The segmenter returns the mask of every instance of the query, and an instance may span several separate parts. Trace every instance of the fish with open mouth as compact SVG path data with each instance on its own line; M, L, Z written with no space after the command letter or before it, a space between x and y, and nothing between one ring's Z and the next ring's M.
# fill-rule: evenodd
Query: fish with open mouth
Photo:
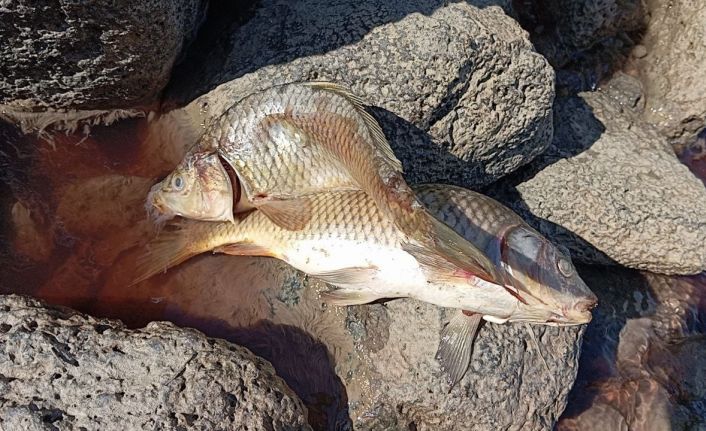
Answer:
M219 223L185 220L173 230L163 231L149 246L148 251L139 261L137 283L201 253L210 251L234 255L267 256L283 260L296 268L333 285L333 290L320 294L325 302L340 306L363 304L382 299L408 297L460 310L443 330L437 356L452 386L462 378L469 366L474 338L482 319L495 323L524 322L552 325L575 325L588 323L597 299L578 275L568 255L555 246L509 209L491 198L460 187L432 184L419 186L415 189L420 201L430 213L485 253L502 272L503 283L491 283L457 268L443 260L410 252L408 236L377 205L373 198L363 191L341 191L318 193L309 197L310 214L305 225L297 230L289 230L275 223L262 212L255 210L236 215L234 221Z
M214 176L225 183L228 174L240 183L244 199L238 199L242 206L233 208L236 213L254 207L279 226L292 231L303 229L312 217L312 197L321 192L361 190L368 194L377 207L405 234L405 243L401 246L421 260L438 262L442 265L436 270L476 276L491 282L499 282L502 274L481 251L430 214L403 178L401 163L395 156L378 123L364 108L362 101L343 87L327 82L306 82L276 86L247 96L234 104L215 120L177 169L162 182L153 187L147 205L164 220L175 215L197 220L232 220L220 207L210 204L208 195L198 201L192 200L183 192L194 188L190 184L195 181L205 182L204 176L192 173L199 170L199 164L216 165L219 159L225 160L224 171ZM189 184L181 190L173 186L177 183Z

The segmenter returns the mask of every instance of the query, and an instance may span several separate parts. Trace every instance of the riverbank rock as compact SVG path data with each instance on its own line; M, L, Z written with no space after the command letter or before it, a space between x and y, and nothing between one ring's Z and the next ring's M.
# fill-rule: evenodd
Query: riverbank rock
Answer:
M140 330L129 331L120 322L83 316L69 310L47 307L35 300L17 296L0 296L0 421L0 430L90 429L120 430L129 429L235 429L308 430L306 411L301 402L275 373L270 364L241 347L206 337L194 330L180 329L169 323L155 322Z
M647 99L646 119L657 126L667 137L680 143L689 143L706 125L706 66L703 61L706 56L706 4L698 0L691 0L676 2L660 0L649 0L651 19L642 43L646 49L646 55L635 63L645 84Z
M532 26L532 37L539 51L548 58L554 67L561 68L595 46L620 48L621 44L620 39L626 40L625 34L643 29L646 24L647 8L643 0L629 0L625 1L609 0L550 0L546 2L527 1L520 9L521 18L526 18Z
M148 2L132 1L117 3L102 0L94 3L90 7L64 0L45 6L32 1L18 0L4 5L0 10L0 38L4 41L0 47L0 118L21 123L29 129L38 128L54 121L86 120L94 115L108 118L132 115L128 108L140 108L154 103L169 80L171 70L186 44L194 37L205 11L205 2L198 0L182 0L171 2Z
M566 398L576 374L583 327L557 328L533 326L546 367L526 326L485 324L477 337L469 372L451 392L435 356L441 329L456 312L414 300L404 299L352 307L326 306L318 294L328 286L301 273L274 259L209 255L191 260L135 287L125 288L124 280L129 279L129 257L114 266L104 290L105 295L94 302L103 306L92 311L98 314L125 315L135 319L149 319L149 308L179 325L194 327L243 346L272 363L278 373L306 404L311 425L317 430L346 429L486 430L490 429L547 430L556 421L566 405Z
M706 375L706 363L703 359L706 346L703 332L706 327L706 310L702 307L706 283L706 276L666 276L615 268L578 266L579 273L599 297L599 305L594 311L594 317L585 334L578 378L569 398L569 404L556 428L559 431L585 431L597 429L686 430L706 428L704 409L706 391L701 383Z
M465 3L414 1L395 3L378 0L351 2L265 0L249 20L233 30L219 46L232 46L216 66L208 65L185 81L183 87L167 97L180 104L202 95L219 84L224 84L192 103L195 111L212 118L239 99L252 92L286 82L309 80L333 80L346 86L375 108L371 111L381 122L394 150L403 163L411 182L440 181L472 186L487 184L527 163L546 148L552 135L551 107L554 97L554 74L547 61L534 51L525 31L497 5L478 8Z
M615 88L558 99L555 107L555 133L552 145L530 168L506 185L505 195L499 198L534 223L546 236L569 247L574 257L586 263L618 263L628 267L670 274L694 274L706 269L706 188L676 157L670 145L656 130L639 118L637 106L639 99L630 88L624 87L622 93Z
M562 328L532 327L539 340L539 345L533 343L527 326L520 324L497 325L486 323L477 336L469 371L459 384L450 391L434 357L440 338L440 331L456 310L443 310L429 304L409 300L391 302L386 306L374 305L364 309L359 307L348 310L347 327L356 340L357 349L367 353L369 368L368 374L379 392L372 405L372 413L359 419L357 425L362 429L473 430L503 429L524 430L543 430L551 428L565 407L568 394L576 375L583 327ZM376 345L374 339L381 334L390 341ZM547 361L548 369L543 365L542 357Z

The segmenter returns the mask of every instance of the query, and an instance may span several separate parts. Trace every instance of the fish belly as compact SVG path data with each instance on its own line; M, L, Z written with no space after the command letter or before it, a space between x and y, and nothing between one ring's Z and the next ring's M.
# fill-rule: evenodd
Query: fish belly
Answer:
M416 290L422 288L427 284L426 279L416 259L406 252L398 248L378 245L363 241L351 240L308 240L299 242L293 247L285 252L287 262L294 267L313 276L349 269L353 272L359 270L366 274L352 284L344 281L326 280L330 283L348 289L364 290L381 297L405 297L412 296Z

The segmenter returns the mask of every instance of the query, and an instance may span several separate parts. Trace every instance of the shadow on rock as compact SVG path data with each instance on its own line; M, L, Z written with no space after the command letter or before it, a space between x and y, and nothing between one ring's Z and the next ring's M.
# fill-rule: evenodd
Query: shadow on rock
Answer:
M345 387L335 372L333 360L326 346L303 330L294 326L274 323L263 320L249 327L235 328L220 320L173 315L167 318L181 326L194 327L212 336L225 339L238 345L246 347L256 355L268 360L291 389L300 397L307 407L309 422L315 430L343 430L350 429L351 423L348 410L348 399Z
M643 56L644 47L633 51L642 39L650 15L644 1L626 1L606 3L589 0L512 0L514 15L522 27L530 33L530 39L541 54L545 56L556 70L557 89L559 94L574 94L581 91L595 90L599 84L609 79L617 71L623 68L636 57Z
M411 14L431 15L438 9L449 5L447 0L392 2L379 0L349 1L323 1L319 0L292 2L277 0L241 0L228 4L221 2L212 3L211 9L197 39L185 55L181 64L174 69L171 81L165 93L175 95L179 105L197 95L204 94L221 84L270 65L288 63L298 58L323 54L344 46L354 44L381 25L399 21ZM251 56L246 64L228 64L228 55L239 41L230 39L236 29L247 26L249 19L262 10L276 17L289 17L278 25L263 28L270 20L259 20L251 34L256 35L247 45L261 48L270 55ZM499 6L508 11L510 7L508 0L471 0L465 2L479 8L491 6ZM206 76L210 78L206 87L203 81L193 82L192 76ZM358 17L353 24L348 20L350 16Z

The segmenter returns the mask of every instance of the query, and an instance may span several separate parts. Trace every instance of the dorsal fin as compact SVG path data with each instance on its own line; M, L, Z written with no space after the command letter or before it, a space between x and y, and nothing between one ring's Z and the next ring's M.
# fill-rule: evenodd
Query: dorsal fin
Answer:
M387 162L393 167L395 171L402 172L403 168L401 163L394 153L379 124L371 114L366 111L364 101L360 97L354 94L348 89L338 84L325 81L306 82L304 84L310 87L334 93L348 100L355 108L363 120L373 140L374 145Z

